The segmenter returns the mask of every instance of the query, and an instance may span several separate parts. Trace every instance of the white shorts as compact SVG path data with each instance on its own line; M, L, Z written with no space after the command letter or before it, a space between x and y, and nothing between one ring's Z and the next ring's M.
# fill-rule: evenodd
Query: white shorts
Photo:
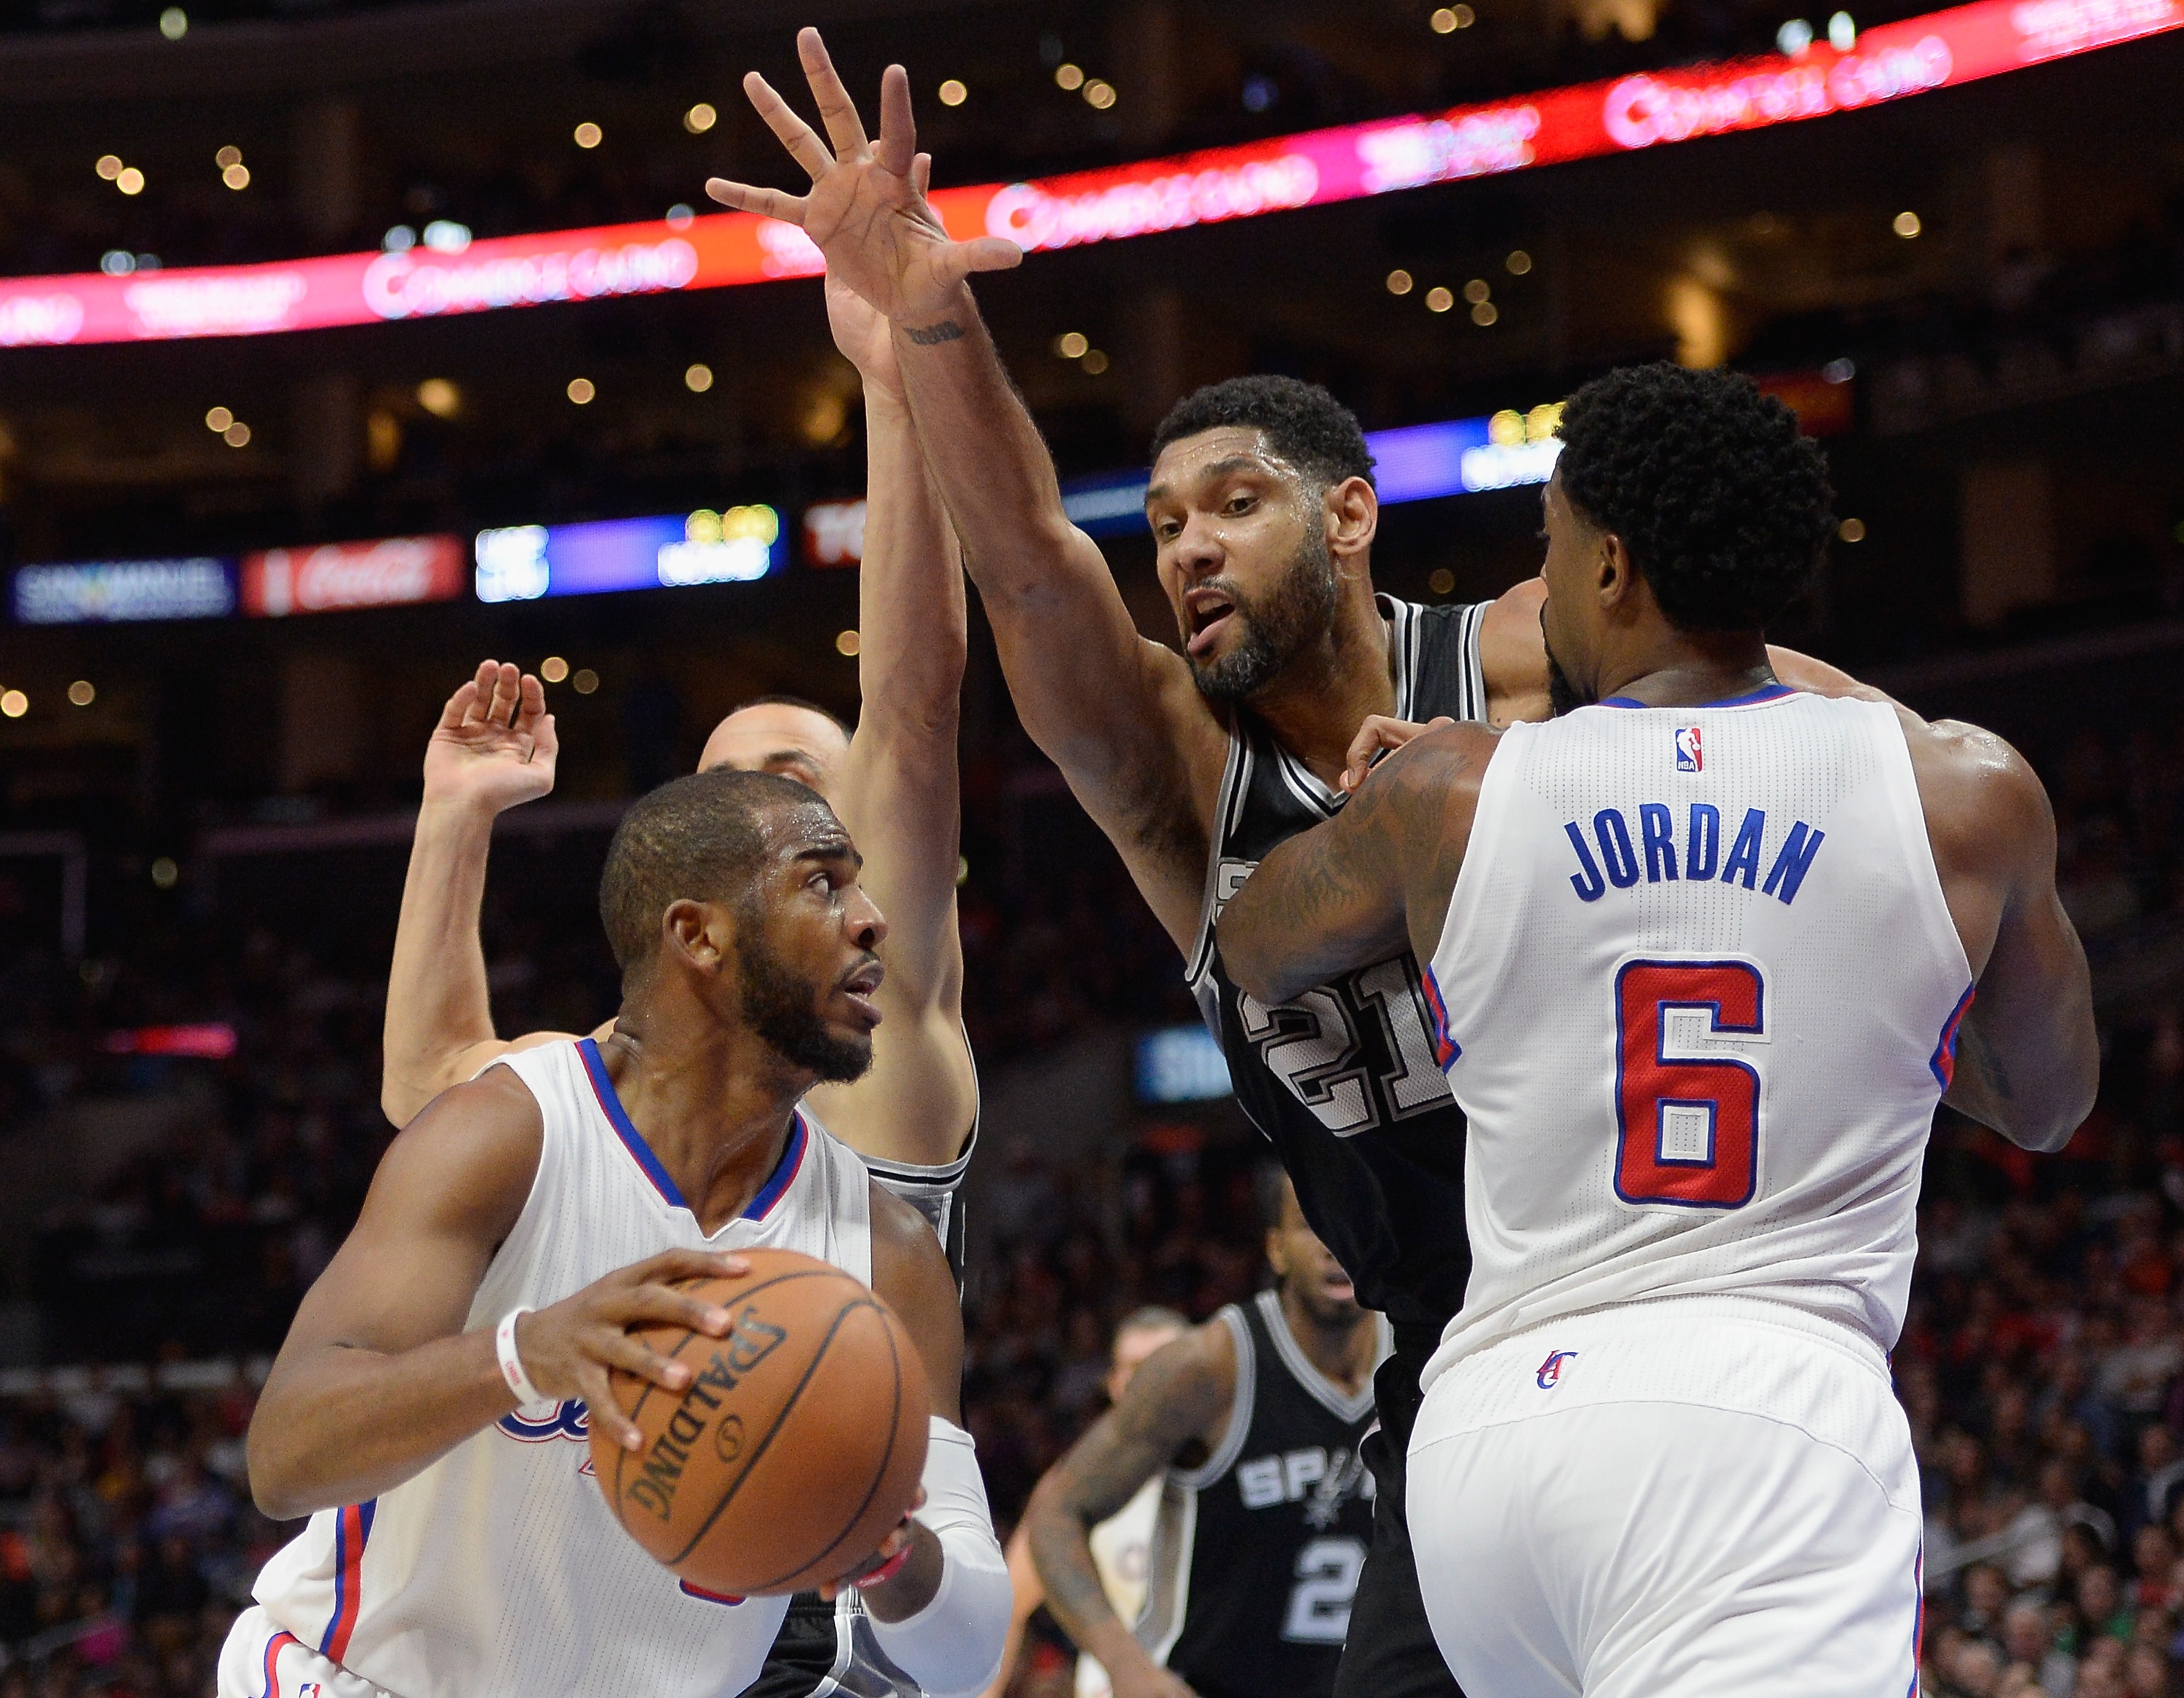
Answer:
M1878 1349L1841 1327L1772 1302L1695 1297L1621 1306L1530 1329L1456 1362L1426 1394L1409 1450L1408 1514L1424 1604L1440 1649L1466 1691L1497 1698L1914 1698L1920 1614L1921 1499L1908 1429Z
M222 1647L217 1670L217 1698L394 1698L390 1695L331 1661L274 1622L262 1606L254 1605L238 1617Z

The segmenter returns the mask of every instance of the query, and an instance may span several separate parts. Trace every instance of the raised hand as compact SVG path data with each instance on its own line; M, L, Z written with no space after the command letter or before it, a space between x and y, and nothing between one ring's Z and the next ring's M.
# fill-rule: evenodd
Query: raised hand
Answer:
M930 158L917 154L906 71L900 65L889 66L881 80L881 137L872 142L815 28L798 33L800 57L827 133L824 142L758 73L748 74L743 85L756 111L811 178L811 192L802 196L717 178L708 179L707 193L723 204L799 225L825 254L830 279L838 279L886 317L914 331L942 316L970 272L1011 267L1022 260L1022 249L1000 237L953 241L926 201Z
M550 793L554 782L558 744L554 717L545 711L543 688L538 679L511 664L488 660L449 699L429 741L423 765L426 802L477 807L493 813Z
M890 321L830 271L825 280L825 299L830 329L838 349L855 366L866 387L902 402L906 396L894 354Z

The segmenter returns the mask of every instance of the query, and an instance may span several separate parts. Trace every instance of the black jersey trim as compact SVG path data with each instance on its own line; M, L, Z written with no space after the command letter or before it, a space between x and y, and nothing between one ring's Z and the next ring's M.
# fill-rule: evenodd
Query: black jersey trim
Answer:
M1359 1393L1346 1395L1312 1362L1296 1340L1281 1309L1278 1291L1269 1290L1258 1293L1255 1300L1282 1364L1302 1390L1346 1425L1362 1422L1373 1409L1374 1394L1372 1377L1368 1372ZM1379 1327L1384 1328L1385 1321L1376 1317Z
M1375 600L1390 628L1390 649L1395 676L1396 718L1412 718L1414 684L1418 676L1423 626L1418 606L1381 593ZM1346 795L1325 784L1296 757L1269 736L1268 740L1274 751L1277 768L1291 793L1326 818L1332 818L1347 799ZM1464 691L1468 701L1475 664L1465 667Z
M1165 1482L1149 1547L1145 1602L1132 1630L1155 1663L1162 1667L1181 1637L1189 1613L1190 1581L1195 1563L1199 1493L1178 1485L1172 1478Z
M1228 726L1229 747L1218 795L1215 831L1209 852L1197 937L1187 963L1186 985L1195 991L1210 969L1213 948L1218 884L1227 846L1240 826L1261 748L1286 790L1323 819L1334 817L1347 797L1323 782L1259 723L1233 713ZM1375 602L1390 626L1390 650L1394 673L1396 717L1409 719L1423 710L1417 706L1426 625L1424 606L1379 592ZM1475 603L1457 609L1457 692L1460 719L1485 720L1487 698L1479 646L1486 603Z
M1295 1338L1281 1308L1278 1290L1268 1290L1258 1293L1255 1300L1280 1361L1301 1388L1341 1421L1351 1424L1363 1419L1373 1405L1373 1391L1369 1374L1358 1394L1346 1394L1312 1362Z
M1217 1317L1231 1330L1236 1354L1236 1382L1228 1425L1205 1463L1192 1470L1169 1469L1168 1482L1186 1491L1199 1492L1221 1480L1238 1461L1250 1430L1255 1407L1257 1371L1256 1345L1240 1306L1229 1304L1217 1312Z
M1197 937L1186 970L1186 986L1195 991L1210 968L1214 940L1223 846L1237 829L1249 791L1252 756L1250 741L1232 718L1228 733L1229 744L1217 797L1215 832L1206 871Z

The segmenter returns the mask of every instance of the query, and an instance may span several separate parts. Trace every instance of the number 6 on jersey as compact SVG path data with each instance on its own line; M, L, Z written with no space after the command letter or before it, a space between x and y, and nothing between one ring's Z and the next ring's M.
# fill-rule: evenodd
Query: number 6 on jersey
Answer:
M1688 962L1639 960L1627 963L1618 973L1617 1193L1625 1203L1733 1209L1750 1202L1756 1188L1760 1080L1748 1062L1719 1053L1692 1055L1709 1038L1763 1039L1763 983L1758 968L1741 961Z

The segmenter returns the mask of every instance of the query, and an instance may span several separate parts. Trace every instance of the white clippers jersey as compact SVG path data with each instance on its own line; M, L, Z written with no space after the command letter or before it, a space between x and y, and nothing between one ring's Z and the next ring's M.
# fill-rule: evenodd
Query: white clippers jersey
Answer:
M573 1400L514 1411L372 1503L323 1511L261 1572L254 1593L272 1617L304 1644L398 1698L583 1698L628 1692L652 1698L727 1698L755 1679L787 1607L786 1597L726 1600L688 1590L614 1521L589 1463L586 1408ZM490 1329L511 1307L554 1304L612 1271L668 1249L793 1248L871 1282L870 1179L855 1153L799 1115L778 1167L744 1214L708 1238L623 1109L591 1041L552 1043L502 1058L538 1100L544 1127L539 1168L523 1213L493 1259L470 1310L466 1330Z
M1424 1377L1517 1330L1604 1305L1703 1293L1764 1297L1846 1325L1887 1350L1901 1331L1911 1273L1920 1160L1936 1101L1950 1077L1972 974L1943 899L1900 720L1886 704L1820 698L1778 686L1703 707L1652 708L1613 701L1504 734L1483 778L1472 835L1428 980L1442 1060L1468 1122L1467 1220L1474 1262L1463 1305Z

